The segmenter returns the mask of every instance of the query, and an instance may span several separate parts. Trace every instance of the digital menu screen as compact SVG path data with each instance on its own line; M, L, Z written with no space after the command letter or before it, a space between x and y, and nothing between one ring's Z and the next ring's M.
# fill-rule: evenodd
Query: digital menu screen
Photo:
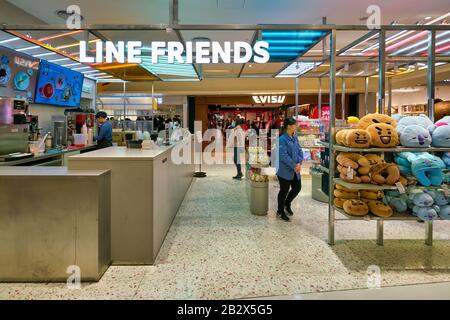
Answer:
M2 46L0 46L0 96L4 97L21 99L25 99L31 102L34 101L37 76L39 71L39 59L37 59L27 55Z
M81 98L84 76L83 74L49 62L43 60L41 61L39 75L36 90L35 103L43 104L47 104L68 107L79 107Z

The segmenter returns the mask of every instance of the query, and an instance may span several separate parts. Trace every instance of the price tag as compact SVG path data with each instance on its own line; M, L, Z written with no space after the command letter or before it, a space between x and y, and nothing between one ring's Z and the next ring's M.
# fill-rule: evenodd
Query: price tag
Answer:
M353 168L349 167L347 169L347 178L351 180L353 179L354 175L354 173Z
M450 192L447 185L442 185L442 188L444 193L446 197L449 197L450 193Z
M367 215L363 217L363 220L367 221L371 221L371 218L369 214L367 214Z
M401 194L405 194L406 192L405 187L399 182L398 182L395 184L397 188L400 193Z

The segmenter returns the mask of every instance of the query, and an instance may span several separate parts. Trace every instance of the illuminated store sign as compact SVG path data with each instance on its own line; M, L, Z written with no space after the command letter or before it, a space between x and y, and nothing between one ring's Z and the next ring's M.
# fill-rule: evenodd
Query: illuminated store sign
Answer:
M285 96L283 95L279 96L273 95L263 95L261 96L252 96L254 102L259 104L270 103L284 103L285 99Z
M168 42L158 41L153 41L150 47L143 47L142 42L138 41L120 41L116 43L109 41L104 42L100 41L96 42L95 55L91 56L87 55L89 50L87 41L80 41L80 62L85 63L111 63L115 62L120 63L142 63L142 49L150 50L151 64L157 64L160 57L167 57L168 63L197 63L201 64L218 63L246 63L252 60L256 63L266 63L270 60L269 43L265 41L257 41L253 46L246 42L240 41L231 42L227 41L223 43L217 42L188 42L184 43L173 41Z

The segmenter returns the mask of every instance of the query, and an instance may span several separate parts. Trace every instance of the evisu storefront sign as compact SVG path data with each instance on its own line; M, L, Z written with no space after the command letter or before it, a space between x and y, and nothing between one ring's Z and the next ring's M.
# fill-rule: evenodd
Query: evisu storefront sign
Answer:
M163 42L165 41L152 41L148 47L144 47L142 42L138 41L119 41L115 43L111 41L100 41L96 42L94 55L88 55L89 49L86 41L80 41L80 62L87 63L142 63L142 53L144 50L150 52L149 57L153 64L159 63L160 57L166 57L167 63L197 63L201 64L218 63L222 63L229 64L234 63L243 64L251 61L262 64L268 62L270 58L269 47L269 43L265 41L258 41L253 45L242 41L208 42L204 41L183 43L175 41Z
M283 104L285 100L286 96L284 95L256 95L252 96L254 103L261 104Z

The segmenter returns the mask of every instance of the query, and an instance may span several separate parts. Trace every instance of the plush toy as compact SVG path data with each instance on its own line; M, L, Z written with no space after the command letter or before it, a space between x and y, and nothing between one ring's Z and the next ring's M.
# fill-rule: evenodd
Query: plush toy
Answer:
M347 119L347 123L350 125L356 126L358 124L359 120L359 118L354 116L349 116Z
M430 146L432 142L431 135L428 130L423 127L419 125L410 125L402 129L401 133L399 133L400 142L402 146L409 147L421 147L425 148Z
M378 155L376 154L367 154L363 156L369 161L369 165L372 166L380 164L386 163L384 159Z
M349 199L335 198L334 199L334 205L338 208L344 209L343 208L343 206L344 202L348 200Z
M343 136L343 142L345 146L355 148L368 148L370 145L370 137L367 131L360 129L348 129L344 131Z
M359 193L361 198L367 199L374 200L382 199L384 195L383 191L364 190L360 190Z
M447 116L450 116L450 101L442 101L437 103L436 103L434 107L434 113L435 121L437 121Z
M389 148L397 146L399 141L397 132L394 127L388 124L384 123L380 123L378 124L373 124L368 126L367 129L371 139L371 145L377 147L385 148Z
M442 155L442 159L445 165L446 165L446 169L449 169L450 171L450 152L447 152Z
M385 194L383 198L383 202L389 205L395 212L402 213L406 212L408 209L408 198L406 194L402 194L398 191L392 190L390 190L385 192Z
M392 216L393 212L392 208L388 205L378 200L374 200L361 198L360 200L361 200L367 204L371 213L377 216L385 218Z
M343 208L346 213L350 215L357 216L364 216L368 214L369 210L369 209L368 205L364 202L360 200L351 199L353 200L348 200L343 203Z
M336 198L345 199L358 199L358 192L356 191L349 191L337 189L335 189L333 193Z
M337 132L335 136L336 143L339 145L344 145L345 141L345 137L347 130L348 129L344 129L337 131Z
M381 164L377 165L371 167L371 183L381 185L385 184L389 185L393 185L398 182L399 182L400 178L400 173L399 168L394 164L390 163Z
M435 205L432 197L427 193L421 190L413 190L415 191L409 194L409 198L412 203L412 213L424 221L428 221L433 220L438 218L438 212L440 211L439 206Z
M432 126L433 126L433 122L426 116L422 114L423 115L415 116L410 116L404 117L398 122L397 127L397 131L400 137L403 131L403 130L410 126L417 125L422 127L427 130Z
M345 167L350 167L356 170L360 166L369 166L369 162L366 157L363 156L357 153L346 153L342 152L336 157L336 161L341 165Z
M424 152L413 153L409 152L403 152L396 155L395 158L396 163L399 165L400 172L404 174L413 174L417 179L419 183L423 186L440 186L443 181L443 174L442 170L445 169L445 165L443 161L438 157L428 153Z
M450 147L450 125L446 124L438 126L437 126L430 129L430 131L432 135L432 145L436 147L443 147L447 148Z
M394 114L390 116L397 122L398 125L398 122L404 117L400 114Z
M347 182L354 183L360 183L363 181L362 180L351 167L344 167L338 164L337 169L339 171L340 175L339 175L341 179Z
M367 129L370 125L384 123L389 125L395 128L397 127L397 122L391 117L387 115L374 113L376 114L367 114L366 116L362 117L358 123L358 128L361 129Z
M445 220L450 220L450 205L449 198L446 193L443 189L435 189L431 190L425 190L425 192L429 194L433 199L435 205L439 206L439 211L438 213L441 218Z

